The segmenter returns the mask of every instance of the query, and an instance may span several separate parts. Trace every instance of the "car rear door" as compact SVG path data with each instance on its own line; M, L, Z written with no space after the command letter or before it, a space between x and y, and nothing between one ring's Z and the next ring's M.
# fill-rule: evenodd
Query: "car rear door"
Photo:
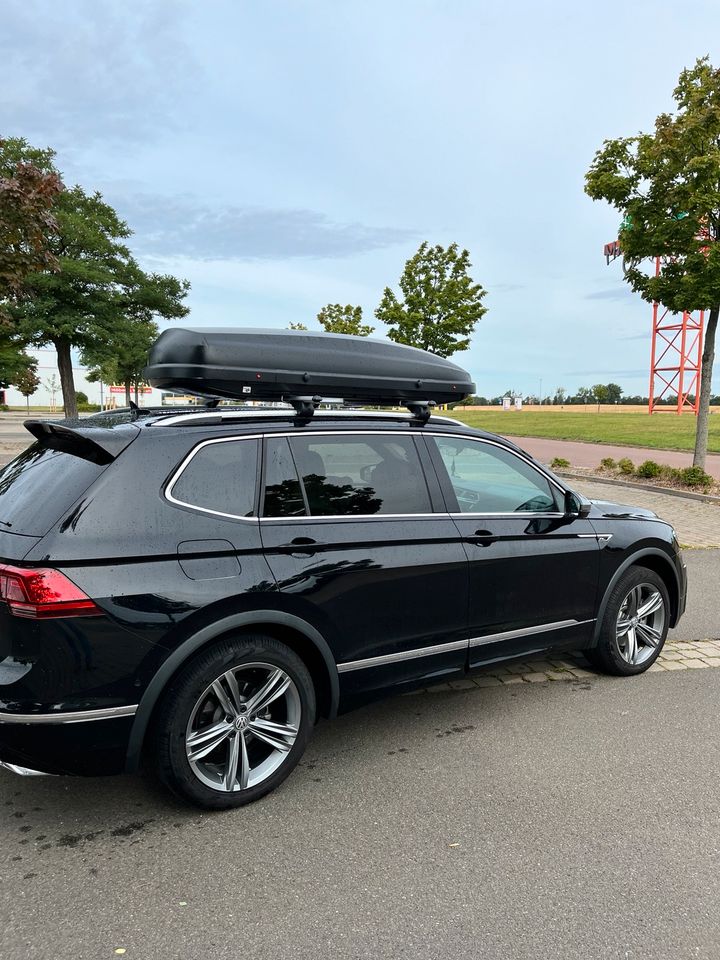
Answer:
M586 645L592 635L596 608L599 565L599 541L588 519L565 514L562 489L528 458L491 439L431 434L426 440L450 511L466 549L470 565L469 660L472 666L509 656L542 651L550 647L578 648Z
M468 588L467 559L452 519L446 514L436 477L425 450L410 432L304 432L300 435L265 438L261 534L267 558L288 609L313 621L329 640L339 666L342 691L346 696L420 678L432 679L462 672L466 665Z

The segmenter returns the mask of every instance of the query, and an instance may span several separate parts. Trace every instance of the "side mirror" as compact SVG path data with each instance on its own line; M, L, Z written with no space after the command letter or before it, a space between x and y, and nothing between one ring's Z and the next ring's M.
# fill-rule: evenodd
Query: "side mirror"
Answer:
M590 502L581 498L570 490L566 490L564 498L564 511L566 516L570 516L584 518L588 516L590 512L591 506Z

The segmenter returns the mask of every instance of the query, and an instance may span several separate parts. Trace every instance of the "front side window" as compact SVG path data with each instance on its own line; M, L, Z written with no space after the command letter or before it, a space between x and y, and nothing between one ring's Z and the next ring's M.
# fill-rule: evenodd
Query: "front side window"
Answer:
M425 478L413 438L403 436L365 436L340 435L293 437L269 440L267 446L265 516L304 515L302 493L298 481L299 474L310 516L348 516L432 513L432 508ZM279 458L285 463L281 469Z
M173 500L210 512L223 514L239 518L252 517L254 512L258 456L258 440L239 440L213 442L200 447L167 492Z
M548 480L532 466L508 450L483 442L451 437L434 437L428 439L436 446L448 475L450 484L457 500L459 512L470 513L558 512L559 508L556 493Z

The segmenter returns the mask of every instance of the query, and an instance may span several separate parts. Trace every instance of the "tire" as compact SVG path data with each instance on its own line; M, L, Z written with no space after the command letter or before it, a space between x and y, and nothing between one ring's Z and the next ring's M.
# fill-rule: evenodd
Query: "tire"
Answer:
M652 665L660 654L668 632L670 615L670 605L668 592L663 580L656 572L645 567L633 566L622 575L611 591L600 628L597 647L583 651L589 662L600 671L619 676L632 676L642 673ZM638 611L649 610L645 616L637 615Z
M217 642L193 659L172 681L162 699L154 729L154 758L159 779L177 796L194 805L210 809L225 809L246 805L272 791L291 773L303 754L314 724L316 709L314 684L305 664L295 652L272 637L250 634Z

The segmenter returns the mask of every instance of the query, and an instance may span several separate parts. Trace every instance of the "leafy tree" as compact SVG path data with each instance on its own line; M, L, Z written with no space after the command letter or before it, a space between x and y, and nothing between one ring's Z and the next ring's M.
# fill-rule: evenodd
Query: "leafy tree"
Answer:
M321 309L317 316L317 320L326 332L341 334L361 336L368 336L374 331L374 327L362 323L362 306L343 305L337 304L328 304Z
M606 400L603 402L610 403L619 403L623 394L623 389L618 384L611 382L606 385Z
M567 390L563 387L557 387L554 395L552 400L553 404L562 404L565 402L567 395Z
M593 401L595 396L592 388L580 387L576 392L575 396L578 402L585 404Z
M0 320L7 325L9 318L7 304L23 297L26 276L33 272L58 269L59 263L51 248L51 239L57 233L57 223L53 214L53 205L63 186L59 175L52 167L53 151L32 149L23 139L0 139Z
M6 331L0 337L0 387L5 388L11 385L17 385L19 380L30 370L36 368L38 362L24 351L24 343Z
M591 392L593 398L598 405L603 404L608 402L608 390L607 385L601 384L597 384L592 387Z
M149 351L159 334L158 326L152 321L140 322L127 319L123 317L115 322L108 336L87 345L82 354L83 363L90 367L86 378L91 382L99 382L113 384L123 384L125 388L126 404L129 405L133 387L135 394L135 402L138 402L138 389L143 380L143 372L148 360Z
M37 375L35 363L31 363L14 381L14 385L18 390L26 399L27 409L29 413L29 399L36 391L40 384L40 379Z
M75 417L77 413L70 348L89 349L99 340L111 338L115 327L124 319L147 324L155 315L170 319L185 316L188 311L183 302L190 285L173 277L146 273L140 268L123 242L132 232L99 193L87 194L79 185L58 194L54 209L58 230L50 242L50 249L60 265L57 273L38 272L30 274L26 279L27 296L11 310L18 332L27 342L39 346L51 343L56 349L66 417Z
M656 118L654 132L605 141L586 175L586 192L594 199L605 199L623 215L619 237L626 264L626 279L647 302L658 301L674 312L707 310L694 464L703 467L705 463L716 331L720 306L720 74L705 57L681 73L673 95L677 106L675 114L662 114ZM649 259L661 257L661 269L657 277Z
M292 330L307 331L308 327L300 322L291 322L286 329Z
M388 337L396 342L418 347L444 357L467 348L475 326L488 309L481 304L486 292L480 284L473 282L468 272L471 265L467 249L459 252L456 242L445 248L439 245L431 247L427 242L423 242L414 256L407 261L400 281L401 301L388 286L375 313L377 319L391 327Z

